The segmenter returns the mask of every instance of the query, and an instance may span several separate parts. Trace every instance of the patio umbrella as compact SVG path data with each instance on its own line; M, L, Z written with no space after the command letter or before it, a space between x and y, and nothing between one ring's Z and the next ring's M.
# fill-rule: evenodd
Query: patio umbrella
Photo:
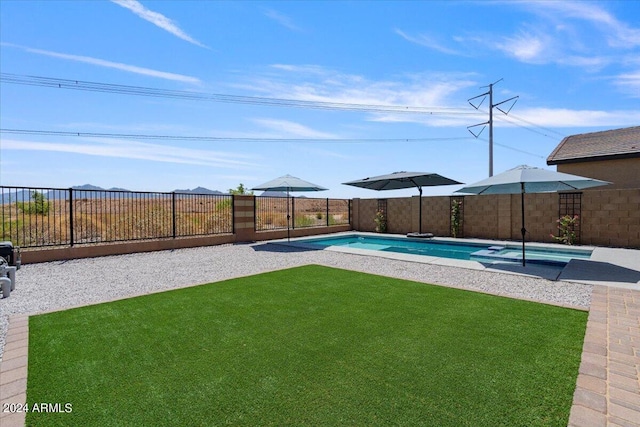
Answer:
M287 195L287 237L290 241L290 228L289 223L290 219L289 206L289 192L293 192L300 191L298 192L315 191L324 191L328 189L293 176L287 174L285 175L252 188L252 190L277 191L286 191Z
M390 190L417 187L419 191L420 200L419 205L419 235L422 235L422 187L427 186L453 185L462 183L442 176L436 173L420 172L410 172L402 171L389 174L366 178L343 183L345 185L349 185L367 189L380 190Z
M597 186L611 184L605 181L538 168L525 165L522 165L460 189L455 192L474 194L521 194L522 224L522 262L525 267L525 233L524 193L556 192L566 190L579 190Z

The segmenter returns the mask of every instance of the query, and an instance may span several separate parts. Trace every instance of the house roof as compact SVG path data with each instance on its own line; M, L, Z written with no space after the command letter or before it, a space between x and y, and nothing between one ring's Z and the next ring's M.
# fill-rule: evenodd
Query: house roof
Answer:
M640 157L640 126L574 135L572 135L564 138L547 159L547 165L555 165L565 163L573 163L609 159L631 158Z

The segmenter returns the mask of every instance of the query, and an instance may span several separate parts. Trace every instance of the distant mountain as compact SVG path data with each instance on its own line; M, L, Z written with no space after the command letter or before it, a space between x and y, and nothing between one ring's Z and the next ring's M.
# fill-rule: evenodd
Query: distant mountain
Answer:
M228 194L216 190L212 190L202 187L198 186L200 187L197 187L192 190L188 189L184 190L182 189L178 189L174 190L175 193L190 194L208 194L219 195Z
M260 196L271 197L277 197L286 198L287 196L287 192L279 191L274 191L268 190L263 192ZM298 192L290 192L288 197L302 198L306 198L307 196L300 195Z
M280 197L285 198L287 197L287 193L286 192L278 191L274 191L268 190L261 193L260 196L269 197Z
M85 185L77 186L70 187L76 190L91 191L101 191L105 190L104 188L97 186L96 186L89 184L83 184Z

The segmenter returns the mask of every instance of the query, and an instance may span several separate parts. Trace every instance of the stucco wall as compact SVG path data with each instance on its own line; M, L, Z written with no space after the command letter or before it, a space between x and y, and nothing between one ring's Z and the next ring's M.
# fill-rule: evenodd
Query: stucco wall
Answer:
M607 190L616 189L629 189L640 188L640 158L633 158L631 159L625 159L598 161L593 161L578 163L563 164L557 165L557 170L561 172L598 179L613 183L607 187ZM596 191L597 187L593 189L584 191Z

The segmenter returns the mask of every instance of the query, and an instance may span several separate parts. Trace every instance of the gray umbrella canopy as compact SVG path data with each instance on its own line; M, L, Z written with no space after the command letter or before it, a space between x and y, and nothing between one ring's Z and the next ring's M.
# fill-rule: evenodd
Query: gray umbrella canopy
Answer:
M287 238L290 239L290 228L289 221L290 223L289 202L289 192L324 191L328 189L293 176L288 174L254 187L251 190L278 191L287 191Z
M456 191L460 193L477 194L521 194L522 222L522 262L525 267L525 236L524 193L533 193L552 192L570 190L579 190L609 184L608 182L595 179L537 168L525 165L521 165L494 176L462 188Z
M386 190L403 189L417 187L421 192L421 187L430 186L450 185L461 184L460 182L447 178L435 173L423 172L407 172L403 171L385 175L375 176L343 183L344 185L348 185L375 190Z
M454 185L462 183L435 173L423 172L410 172L402 171L385 175L375 176L343 183L343 184L357 187L375 190L389 190L402 189L418 187L420 198L422 195L422 187L429 186ZM422 234L422 201L419 202L419 234Z

